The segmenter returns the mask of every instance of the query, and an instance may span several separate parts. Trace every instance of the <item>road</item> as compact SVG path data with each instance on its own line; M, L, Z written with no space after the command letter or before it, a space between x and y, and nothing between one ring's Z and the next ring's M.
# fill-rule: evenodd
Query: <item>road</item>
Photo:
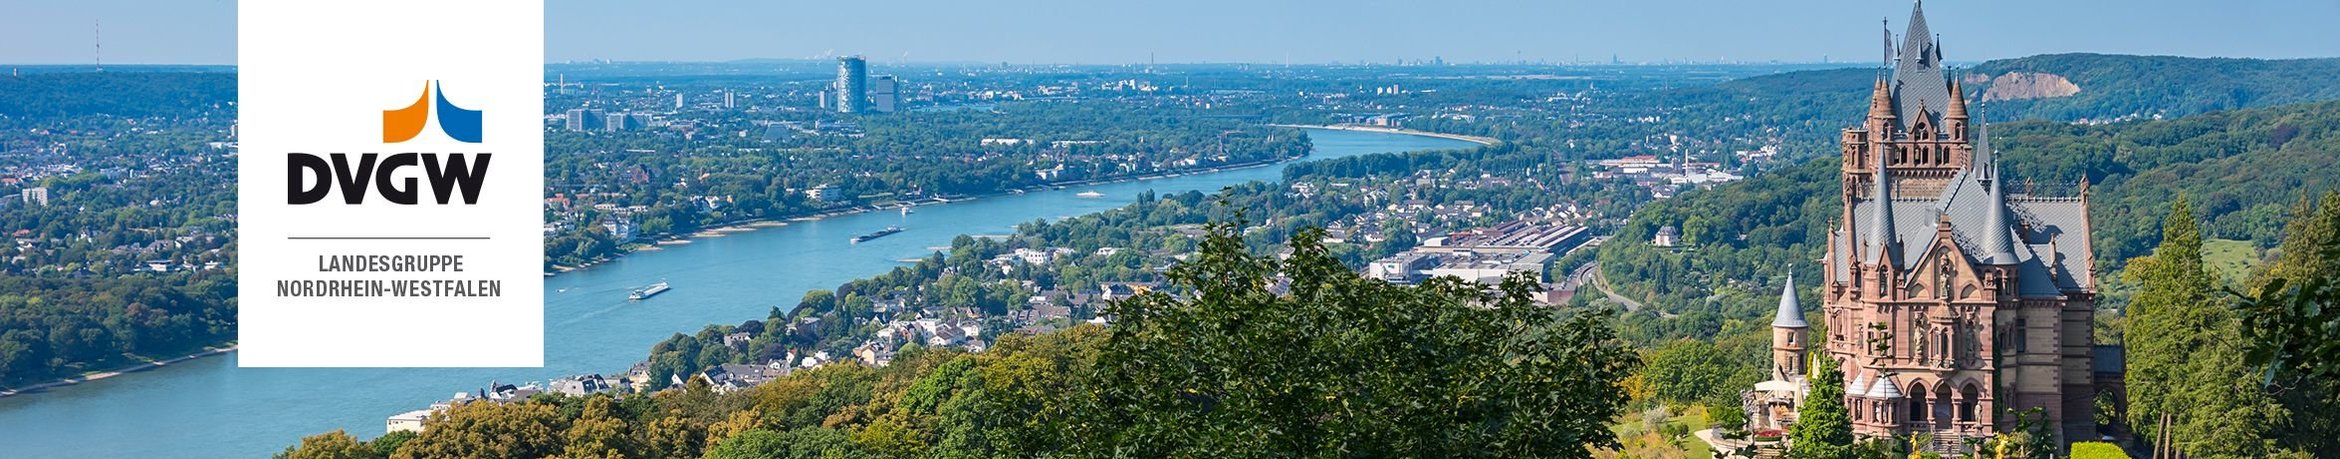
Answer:
M1584 286L1590 286L1601 292L1607 300L1623 305L1628 313L1637 312L1645 306L1640 302L1612 291L1607 285L1605 281L1599 277L1598 262L1584 264L1570 275L1571 279L1580 289ZM1675 318L1677 314L1660 311L1654 311L1662 318Z

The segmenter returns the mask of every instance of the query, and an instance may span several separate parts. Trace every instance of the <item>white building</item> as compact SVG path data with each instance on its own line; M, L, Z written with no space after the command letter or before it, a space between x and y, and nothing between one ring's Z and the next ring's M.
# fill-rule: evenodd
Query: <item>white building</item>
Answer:
M24 203L30 206L47 206L49 203L49 195L48 190L44 187L24 188L20 194Z
M421 433L424 429L424 422L436 411L432 409L421 409L402 413L388 417L386 421L386 433L407 432Z

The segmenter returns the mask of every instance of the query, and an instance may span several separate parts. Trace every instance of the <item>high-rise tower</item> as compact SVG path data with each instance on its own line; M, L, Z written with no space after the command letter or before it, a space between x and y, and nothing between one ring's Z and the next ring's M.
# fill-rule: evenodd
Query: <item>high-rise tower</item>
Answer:
M839 57L839 66L837 80L834 84L837 94L837 106L840 113L861 113L867 111L867 71L865 59L859 55Z

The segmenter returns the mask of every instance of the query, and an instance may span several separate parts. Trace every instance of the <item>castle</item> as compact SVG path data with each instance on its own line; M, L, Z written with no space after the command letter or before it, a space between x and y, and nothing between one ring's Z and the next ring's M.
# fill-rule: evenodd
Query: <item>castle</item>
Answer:
M1867 115L1861 124L1841 131L1841 213L1822 260L1823 336L1811 337L1791 275L1774 320L1774 376L1748 394L1753 429L1785 429L1809 388L1806 358L1832 358L1844 372L1848 414L1856 434L1869 439L1931 433L1938 452L1973 439L2015 429L2018 412L2038 413L2065 443L2099 438L2094 418L2099 389L2119 392L2119 349L2096 347L2092 335L2097 294L2084 183L2074 196L2047 196L2011 189L2024 187L2001 178L1980 111L1971 111L1960 82L1946 76L1939 43L1928 30L1921 3L1914 8L1897 50L1888 30L1886 45L1891 62L1874 83Z

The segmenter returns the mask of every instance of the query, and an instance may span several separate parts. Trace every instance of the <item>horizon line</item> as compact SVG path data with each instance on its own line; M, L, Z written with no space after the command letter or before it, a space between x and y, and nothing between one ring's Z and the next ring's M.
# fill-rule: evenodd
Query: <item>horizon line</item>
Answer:
M936 60L872 61L888 65L933 66L957 65L1062 66L1095 66L1118 67L1226 65L1292 66L1301 67L1354 66L1420 67L1437 66L1527 66L1564 67L1682 65L1829 65L1864 66L1876 63L1848 60L1727 60L1665 59L1616 62L1597 60L1585 60L1570 62L1540 61L1457 61L1434 65L1418 59L1419 64L1394 64L1388 61L1337 61L1292 62L1220 61L1139 62L1029 62L961 60ZM764 57L721 60L632 60L578 59L544 62L545 66L575 65L654 64L731 64L740 65L764 63L814 63L834 60L838 57L782 58ZM2278 61L2340 59L2340 54L2310 57L2257 57L2201 56L2170 54L2134 54L2073 51L1977 60L1953 60L1944 63L1969 65L1995 61L2055 55L2089 55ZM0 66L17 67L220 67L236 68L238 63L112 63L101 65L90 63L20 62L0 62Z

